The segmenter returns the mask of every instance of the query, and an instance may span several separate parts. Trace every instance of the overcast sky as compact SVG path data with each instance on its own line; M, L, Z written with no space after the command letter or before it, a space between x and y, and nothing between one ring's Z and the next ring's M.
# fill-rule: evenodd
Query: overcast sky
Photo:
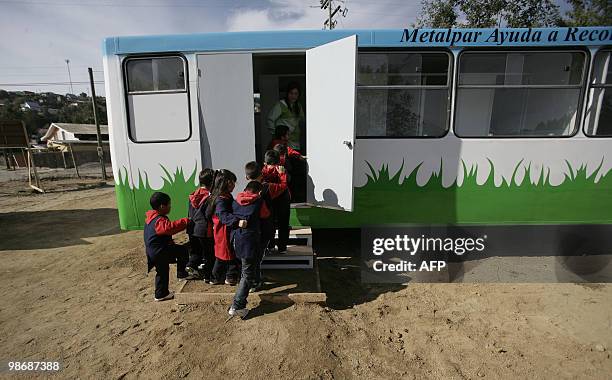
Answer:
M8 86L7 84L32 83L69 82L65 60L69 59L73 82L88 82L87 67L93 67L96 81L103 79L101 46L103 37L131 35L198 33L207 32L294 29L321 29L325 14L318 6L320 0L0 0L0 23L2 32L0 40L0 88L13 90L50 91L61 93L69 92L69 85ZM405 28L414 22L420 11L420 0L345 0L344 5L349 9L346 18L339 20L337 28ZM89 92L87 84L74 84L74 93ZM103 84L95 87L98 94L103 94Z

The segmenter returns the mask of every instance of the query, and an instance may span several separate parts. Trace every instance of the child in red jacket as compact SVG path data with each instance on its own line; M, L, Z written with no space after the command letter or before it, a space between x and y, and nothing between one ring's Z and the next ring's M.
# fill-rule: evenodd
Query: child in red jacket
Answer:
M288 185L291 190L292 200L296 202L306 202L306 181L308 169L305 157L298 151L290 147L288 143L289 135L289 131L288 126L280 125L276 127L274 136L267 149L272 149L279 152L279 159L280 165L284 166L288 174Z
M224 169L218 172L215 178L212 195L209 198L207 209L207 215L209 215L213 222L214 251L216 260L212 272L212 277L211 284L221 284L236 285L239 277L239 265L230 243L230 233L232 229L246 226L246 221L240 219L232 213L232 206L233 198L231 193L234 189L237 178L231 171Z
M174 298L174 295L168 290L169 278L169 263L177 263L177 277L180 279L185 279L189 276L185 269L188 258L188 253L185 247L175 244L172 239L173 235L185 229L188 224L188 218L183 218L173 222L168 219L167 215L171 210L171 199L167 194L160 192L155 192L150 199L151 210L146 213L146 217L144 231L144 239L147 257L148 271L155 267L156 271L155 282L155 301L162 301Z
M289 139L289 128L283 124L276 126L274 135L272 140L268 146L268 150L274 149L276 145L284 145L287 151L286 153L288 157L297 158L304 158L300 152L290 147L288 143Z
M190 276L196 279L202 279L207 282L211 280L212 269L215 261L214 252L213 227L212 220L206 217L206 203L211 193L210 192L213 184L215 171L211 169L207 168L200 172L199 179L200 187L189 196L188 213L189 218L192 222L187 229L191 248L188 263L186 269Z
M279 182L268 182L264 177L262 168L257 162L253 161L246 164L245 169L246 178L250 181L254 180L263 183L263 188L261 195L273 215L266 221L262 222L262 243L267 247L273 248L274 244L275 222L276 220L279 230L279 238L277 244L279 253L286 253L287 245L289 234L289 219L290 213L284 206L289 204L290 200L287 184L287 176L284 167L274 165L266 166L267 178L277 178Z

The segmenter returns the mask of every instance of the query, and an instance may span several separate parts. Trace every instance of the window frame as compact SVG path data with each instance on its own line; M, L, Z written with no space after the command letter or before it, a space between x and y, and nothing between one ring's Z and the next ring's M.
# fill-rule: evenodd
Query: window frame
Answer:
M166 143L185 142L190 140L193 134L191 102L189 86L189 67L187 58L181 52L169 52L165 53L151 53L133 54L123 57L121 64L122 71L123 91L124 95L125 123L129 140L133 143L138 144L147 144ZM132 129L130 123L129 96L138 95L170 94L173 93L187 93L187 108L189 124L189 133L185 139L171 140L152 140L142 141L136 140L132 134ZM170 58L177 57L182 60L184 69L184 78L185 88L181 90L142 91L129 92L128 79L127 64L130 60L164 58Z
M125 59L123 64L124 68L125 84L125 88L128 95L154 94L163 93L183 93L188 91L187 70L187 62L185 57L181 55L159 55L155 56L130 56ZM183 89L155 90L133 91L130 90L129 85L128 64L132 61L140 61L158 59L168 59L171 58L180 58L183 65Z
M583 121L586 77L588 76L588 68L590 68L590 57L588 49L570 46L566 48L553 47L549 48L527 48L523 47L495 49L488 48L469 48L461 50L457 57L457 69L455 73L455 85L453 89L454 96L453 105L453 134L460 139L548 139L559 138L564 139L571 138L577 135L584 123ZM506 136L462 136L457 133L456 122L457 118L459 90L461 88L481 88L485 89L498 88L579 88L580 91L578 99L576 121L577 125L571 134L564 136L560 136L540 135L536 136L528 135ZM507 54L512 53L535 53L533 52L550 53L572 53L577 52L582 53L585 59L582 70L581 80L581 84L577 85L459 85L460 64L462 56L466 53L495 54L503 53Z
M584 135L588 138L612 138L612 134L608 135L595 135L587 133L587 127L586 123L584 119L586 116L586 112L588 109L592 100L593 100L591 92L592 89L602 88L603 89L612 88L612 83L608 84L604 83L600 84L593 84L592 82L594 74L593 71L594 68L589 66L591 68L590 73L588 80L588 84L585 88L586 96L586 101L583 120L582 121L582 130ZM612 45L608 46L603 46L598 49L595 53L592 58L591 63L595 62L595 58L599 53L604 52L610 52L610 59L612 59ZM599 125L599 118L597 122Z
M454 56L449 49L441 48L424 49L422 48L412 48L408 49L402 48L398 49L388 48L367 48L363 49L358 49L357 62L359 66L359 54L379 54L384 53L407 54L438 54L442 53L447 55L448 59L447 85L433 85L429 86L421 85L365 85L361 86L357 85L358 67L356 69L356 77L355 90L356 96L360 88L379 89L447 89L448 100L446 110L446 121L444 134L437 136L378 136L358 135L356 129L356 120L355 123L355 139L361 139L365 140L370 139L440 139L446 137L450 130L450 126L451 110L453 98L453 87L454 75L453 71L454 65ZM358 106L355 98L355 108Z

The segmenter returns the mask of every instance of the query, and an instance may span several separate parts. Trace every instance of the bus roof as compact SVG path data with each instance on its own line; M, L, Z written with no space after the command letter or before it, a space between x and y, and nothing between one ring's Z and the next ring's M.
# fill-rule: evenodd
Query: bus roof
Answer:
M475 29L465 28L443 29L428 29L420 28L385 30L307 30L205 33L199 34L109 37L104 40L103 49L105 55L117 55L162 52L237 51L278 50L307 49L351 35L358 35L358 47L506 47L535 46L591 46L612 45L612 26L599 27L528 28L491 28Z

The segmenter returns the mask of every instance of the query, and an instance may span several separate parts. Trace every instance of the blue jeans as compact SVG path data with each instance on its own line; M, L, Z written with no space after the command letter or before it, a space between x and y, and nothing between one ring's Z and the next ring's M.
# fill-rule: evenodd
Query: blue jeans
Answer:
M242 274L240 282L237 288L233 302L234 309L242 309L246 307L248 294L251 287L255 279L256 275L256 262L257 258L249 258L245 259L241 259L242 266L241 267L241 272Z

